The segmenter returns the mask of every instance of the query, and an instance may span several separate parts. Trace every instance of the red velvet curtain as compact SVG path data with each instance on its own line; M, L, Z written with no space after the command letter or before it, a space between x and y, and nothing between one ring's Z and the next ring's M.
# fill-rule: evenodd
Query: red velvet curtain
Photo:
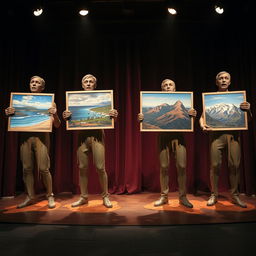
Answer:
M198 113L195 123L195 132L184 134L187 147L187 187L189 193L195 193L199 190L209 191L209 150L208 135L201 132L198 122L201 113L201 92L216 91L215 76L219 71L226 70L232 74L231 90L246 90L248 100L251 104L252 111L255 117L255 82L256 58L255 41L250 32L248 19L241 25L223 20L221 24L213 21L193 22L186 21L173 23L167 20L155 21L97 21L93 20L57 21L16 20L6 19L6 25L2 30L2 38L0 44L0 79L1 87L0 100L1 104L0 123L0 196L11 196L24 190L22 179L22 168L19 156L19 134L7 131L7 119L4 115L4 110L9 104L10 92L29 91L29 78L34 75L40 75L46 79L46 92L54 93L60 118L65 108L65 90L81 90L81 77L89 72L98 78L98 89L114 89L114 105L120 114L113 130L106 130L106 167L109 178L109 189L112 194L135 193L143 191L160 192L159 177L159 167L156 138L157 133L140 133L137 118L140 108L140 90L160 90L161 81L166 78L172 78L176 83L177 91L194 91L194 106ZM53 131L50 151L54 193L67 192L79 193L78 173L76 153L78 144L76 132L66 131L63 119L61 127ZM242 133L241 185L240 190L248 194L254 194L256 189L255 168L255 118L249 125L249 130ZM100 188L95 168L90 165L89 193L100 193ZM219 191L225 191L229 189L226 161L224 157ZM170 168L170 191L177 190L176 170L173 158ZM43 188L40 181L35 184L39 193Z

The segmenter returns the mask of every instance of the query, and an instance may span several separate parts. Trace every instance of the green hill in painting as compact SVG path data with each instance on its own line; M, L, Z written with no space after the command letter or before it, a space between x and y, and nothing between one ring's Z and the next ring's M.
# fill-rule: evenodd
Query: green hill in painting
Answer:
M97 112L104 113L108 114L109 113L111 109L111 105L106 105L108 106L104 106L95 108L92 108L89 110Z

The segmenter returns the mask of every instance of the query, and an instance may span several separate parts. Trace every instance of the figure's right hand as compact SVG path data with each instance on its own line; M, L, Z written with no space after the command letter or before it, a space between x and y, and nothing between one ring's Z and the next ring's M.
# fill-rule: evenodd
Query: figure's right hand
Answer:
M8 116L14 115L15 113L15 108L11 107L9 107L5 109L5 114Z
M205 124L206 125L201 126L201 127L204 132L211 131L212 130L211 126L209 126Z
M199 122L201 129L204 131L202 132L212 131L212 127L206 124L205 123L204 119L204 115L201 115L200 120L199 118Z
M143 113L139 113L137 119L138 117L138 121L142 122L144 119L144 114Z
M72 112L65 110L62 114L63 119L67 120L71 117L72 113Z

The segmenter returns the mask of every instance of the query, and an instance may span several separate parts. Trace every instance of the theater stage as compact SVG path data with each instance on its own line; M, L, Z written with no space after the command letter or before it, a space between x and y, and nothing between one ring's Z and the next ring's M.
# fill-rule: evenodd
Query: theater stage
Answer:
M89 195L89 204L74 208L71 207L71 203L78 199L79 195L73 195L69 193L62 193L55 196L56 204L56 208L48 210L47 203L43 195L38 196L36 203L22 209L16 209L17 204L21 203L24 199L26 195L20 195L14 198L2 198L0 201L0 222L5 223L26 223L49 224L89 225L168 225L191 224L225 223L248 222L256 222L256 198L241 195L241 199L247 203L247 208L241 208L235 205L230 202L230 195L226 193L220 195L218 203L214 206L208 207L206 204L209 194L203 193L196 195L188 195L189 199L194 206L193 210L179 205L177 192L173 193L169 193L169 204L158 207L153 206L154 201L158 199L159 193L143 193L128 195L111 195L111 200L113 204L113 208L109 209L105 208L99 195Z

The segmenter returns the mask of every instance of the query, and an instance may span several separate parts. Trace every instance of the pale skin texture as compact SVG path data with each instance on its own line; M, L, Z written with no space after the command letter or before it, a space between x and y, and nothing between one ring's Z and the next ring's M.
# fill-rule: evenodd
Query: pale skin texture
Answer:
M219 73L218 73L216 77L216 84L218 89L217 92L227 92L229 87L231 83L231 77L229 73L224 71ZM213 130L212 129L211 127L205 124L204 120L204 116L202 114L199 121L201 129L206 132L209 131ZM250 103L248 102L242 102L240 105L241 110L246 111L247 111L249 119L250 117L251 119Z
M162 81L161 88L162 91L171 92L175 92L176 90L176 86L174 82L175 81L173 81L169 79L166 79ZM188 112L189 115L194 118L196 117L197 113L195 109L191 108ZM144 117L143 113L139 113L138 116L138 121L143 121Z
M41 77L37 76L33 76L30 81L30 85L29 83L31 93L40 93L44 91L45 87L45 83L43 79ZM49 114L51 115L53 124L55 128L58 128L60 126L61 122L58 116L57 111L56 105L57 104L53 103L52 107L48 109ZM14 115L15 113L15 108L11 107L9 107L5 109L5 113L7 116Z
M97 85L97 81L95 77L92 75L85 75L82 80L82 88L86 91L90 91L95 89ZM118 111L116 109L112 109L111 111L110 109L109 115L111 118L115 118L116 119L118 115ZM72 113L73 112L65 110L62 115L65 120L69 119L71 117Z

